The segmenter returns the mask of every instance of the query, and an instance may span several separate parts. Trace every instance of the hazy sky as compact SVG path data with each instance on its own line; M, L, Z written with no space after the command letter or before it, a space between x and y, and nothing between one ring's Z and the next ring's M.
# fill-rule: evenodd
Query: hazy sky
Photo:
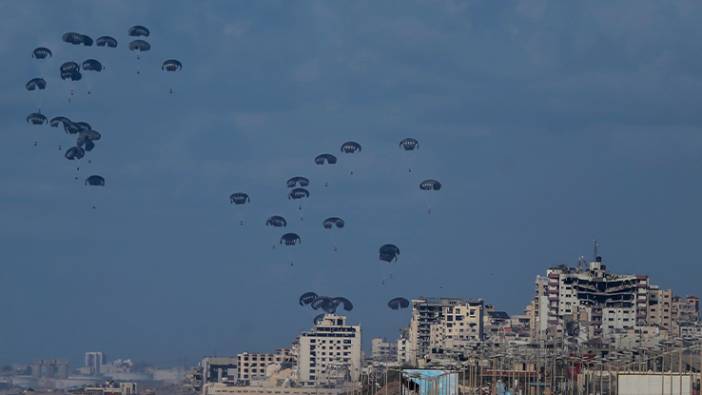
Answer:
M700 246L702 150L702 4L698 1L353 1L263 1L175 2L148 2L0 2L0 116L3 153L0 157L0 363L58 356L77 360L84 351L102 350L113 356L168 363L214 354L269 350L287 345L299 331L310 326L314 312L297 305L297 296L307 290L348 297L357 305L349 318L363 325L364 337L393 336L409 319L407 312L390 312L384 304L391 296L477 296L509 312L518 313L532 298L534 277L552 264L574 264L580 255L590 256L592 239L600 239L605 260L613 271L651 274L653 281L680 294L700 293ZM71 139L60 129L27 125L25 115L40 108L48 116L62 115L90 122L104 137L79 167L62 156ZM58 80L62 61L99 58L107 69L74 84ZM295 175L310 176L312 197L303 206L305 221L299 221L297 205L286 199L285 179ZM271 249L282 232L262 225L273 214L285 215L304 241L300 247ZM119 48L75 47L59 41L65 31L116 36ZM127 28L135 23L150 26L152 50L139 60L127 50ZM391 269L378 261L377 250L382 243L395 243L402 249L391 283L380 285ZM333 234L323 231L320 220L333 215L345 218L347 227ZM338 167L315 167L313 157L325 151L340 155ZM418 182L431 176L445 185L439 193L419 193ZM24 91L25 81L43 75L50 86L40 94ZM179 58L184 66L181 73L165 75L159 65L166 58ZM398 141L411 135L421 142L415 156L399 151ZM360 141L364 150L354 157L339 154L339 145L348 140ZM41 62L31 58L32 49L41 44L54 50L54 58ZM249 192L251 205L231 207L227 196L237 191ZM90 173L106 176L105 189L82 186Z

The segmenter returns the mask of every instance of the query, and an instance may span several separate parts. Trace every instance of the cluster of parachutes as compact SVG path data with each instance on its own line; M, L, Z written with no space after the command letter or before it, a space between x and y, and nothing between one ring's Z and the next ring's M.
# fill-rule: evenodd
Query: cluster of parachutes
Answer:
M57 116L50 119L39 110L29 114L26 118L27 123L34 126L41 126L48 125L55 128L62 127L66 134L75 136L75 143L64 152L64 157L68 160L79 160L95 148L96 142L101 139L101 133L93 129L89 123L82 121L74 121L65 116ZM82 61L67 60L59 66L58 75L61 80L76 82L83 80L83 73L93 72L99 73L105 70L105 66L98 60L91 57ZM118 40L112 36L104 35L93 40L89 35L77 32L67 32L62 35L62 41L70 45L89 47L94 46L113 49L118 47ZM150 51L152 45L145 39L150 36L150 30L146 26L136 25L129 28L127 32L130 40L128 50L137 53L137 59L142 52ZM45 90L48 86L47 80L42 75L31 79L24 84L27 91L36 92ZM54 57L52 50L41 45L32 51L32 58L44 62ZM182 70L182 63L176 59L167 59L162 62L161 69L166 72L175 72ZM85 179L84 184L90 186L105 186L105 178L99 175L91 175ZM73 94L73 88L68 99L69 103ZM39 145L36 140L34 146ZM63 147L59 146L60 152ZM171 88L170 93L174 93Z
M354 306L351 301L344 297L334 297L317 295L315 292L310 291L304 293L300 296L298 301L301 306L309 306L314 310L322 310L324 313L317 315L314 319L314 323L317 324L322 320L325 314L335 314L339 307L346 311L352 311Z

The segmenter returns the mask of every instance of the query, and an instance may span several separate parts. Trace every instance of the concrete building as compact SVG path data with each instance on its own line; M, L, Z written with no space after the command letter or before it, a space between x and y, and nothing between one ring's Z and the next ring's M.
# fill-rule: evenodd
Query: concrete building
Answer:
M70 370L68 362L63 360L53 359L51 360L40 360L33 362L30 366L31 376L36 379L66 379L69 375Z
M484 339L484 304L482 300L471 300L456 298L419 298L412 300L412 316L409 328L409 359L411 364L416 365L422 360L428 359L430 353L460 352Z
M282 348L273 353L241 353L237 355L238 377L238 383L249 385L258 381L262 381L267 379L266 373L268 366L276 364L291 364L293 360L290 349L286 348Z
M228 382L238 382L239 374L238 366L239 356L236 357L206 357L202 359L199 365L201 370L202 380L205 383Z
M373 338L371 342L371 350L372 360L375 362L397 362L397 349L398 345L397 342L390 342L383 338Z
M105 356L103 352L86 352L84 356L84 366L88 374L96 376L102 374L102 367L106 362Z
M299 384L310 386L324 385L349 381L355 382L360 379L361 367L361 325L351 325L346 323L346 317L333 314L326 314L323 319L310 330L302 333L298 340L298 355L297 378Z

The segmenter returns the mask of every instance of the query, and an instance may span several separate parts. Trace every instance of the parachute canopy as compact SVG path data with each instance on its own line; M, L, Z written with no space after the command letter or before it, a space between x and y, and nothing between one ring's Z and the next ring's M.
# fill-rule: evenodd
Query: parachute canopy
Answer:
M82 79L82 74L78 71L61 71L61 80L65 80L69 79L73 81L78 81Z
M406 138L402 140L401 140L399 144L399 146L403 149L407 151L411 151L419 148L419 141L413 138Z
M29 123L33 125L43 125L47 123L48 122L46 116L40 113L36 112L29 114L26 118L27 123Z
M113 48L117 47L118 43L116 39L110 36L102 36L96 39L96 45L99 47L108 47Z
M363 149L359 143L353 141L349 141L341 145L341 152L346 153L354 153L359 152Z
M132 51L136 51L143 52L148 51L151 49L151 45L147 42L143 40L139 39L138 40L134 40L129 43L129 49Z
M334 155L327 153L323 154L321 154L314 158L316 159L314 160L317 165L332 164L336 164L337 160L337 159Z
M281 227L285 227L287 226L287 222L285 218L281 216L275 215L270 217L269 217L266 222L266 226Z
M334 297L336 298L332 298L331 302L334 304L335 308L340 305L342 306L344 310L349 311L353 310L353 305L350 300L344 297Z
M103 65L98 61L94 59L88 59L82 63L82 66L83 70L91 71L95 71L99 72L103 70Z
M151 34L150 33L149 29L144 26L140 25L137 25L130 27L128 31L129 36L136 37L147 37Z
M280 244L282 244L290 246L296 245L301 243L301 239L299 235L295 233L287 233L283 235L282 235L280 239Z
M292 199L295 200L305 198L309 198L310 194L309 191L303 188L294 188L294 189L290 191L288 195L288 199Z
M62 41L75 45L79 45L81 44L85 46L93 46L93 40L89 36L75 32L66 32L62 37Z
M381 246L379 250L379 259L386 262L390 263L396 261L397 261L399 254L400 256L400 251L398 247L392 244L386 244Z
M437 191L441 189L442 188L442 184L438 181L432 179L428 179L423 181L419 184L419 186L421 190L432 191Z
M85 185L96 186L105 186L105 180L102 176L96 175L92 175L88 177L87 177L85 181Z
M40 90L44 90L46 87L46 81L42 78L34 78L30 80L25 84L26 89L30 91L33 91L37 89Z
M338 217L332 217L325 219L323 222L323 227L326 229L331 229L335 227L338 228L342 228L346 225L345 224L344 220Z
M60 71L63 73L64 72L69 72L80 71L80 66L78 63L71 61L63 63L60 67Z
M237 205L241 205L250 202L250 198L249 198L248 194L242 192L238 192L230 195L230 203Z
M410 302L406 299L402 297L396 297L392 299L387 303L387 304L390 309L395 310L403 309L408 307Z
M299 304L302 306L311 304L317 297L317 293L309 291L311 292L306 292L302 294L299 298Z
M66 159L70 160L81 159L85 155L85 151L82 148L78 147L72 147L66 151L64 155Z
M71 124L72 122L69 118L62 116L57 116L50 119L49 123L51 127L57 127L62 124L65 126L67 124Z
M287 187L289 188L293 188L297 186L303 187L307 187L309 185L310 181L305 177L299 176L298 176L290 178L287 182Z
M162 70L170 72L173 72L178 71L182 69L182 65L181 62L175 59L167 59L169 60L165 60L162 64Z
M49 49L45 47L38 47L33 50L32 57L38 59L43 59L47 58L52 57L52 51Z

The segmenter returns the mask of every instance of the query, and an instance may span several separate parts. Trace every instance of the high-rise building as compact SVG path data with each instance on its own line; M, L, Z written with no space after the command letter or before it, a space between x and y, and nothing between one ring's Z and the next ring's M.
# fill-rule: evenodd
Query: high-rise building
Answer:
M41 360L33 362L30 366L31 374L34 378L43 378L64 379L68 377L69 373L69 365L67 361L54 359L50 360Z
M397 358L397 342L390 342L383 338L372 338L371 344L372 360L375 362L396 362Z
M102 367L106 362L105 356L103 352L86 352L84 356L84 366L89 374L96 376L102 374Z
M456 298L420 298L412 300L412 316L409 329L409 359L411 364L417 364L420 359L426 359L430 353L442 352L462 352L471 346L482 341L484 337L484 304L482 300L471 300Z
M361 371L361 326L347 324L345 315L326 314L322 320L315 324L313 328L301 334L298 341L298 381L304 385L331 384L346 381L359 381Z

